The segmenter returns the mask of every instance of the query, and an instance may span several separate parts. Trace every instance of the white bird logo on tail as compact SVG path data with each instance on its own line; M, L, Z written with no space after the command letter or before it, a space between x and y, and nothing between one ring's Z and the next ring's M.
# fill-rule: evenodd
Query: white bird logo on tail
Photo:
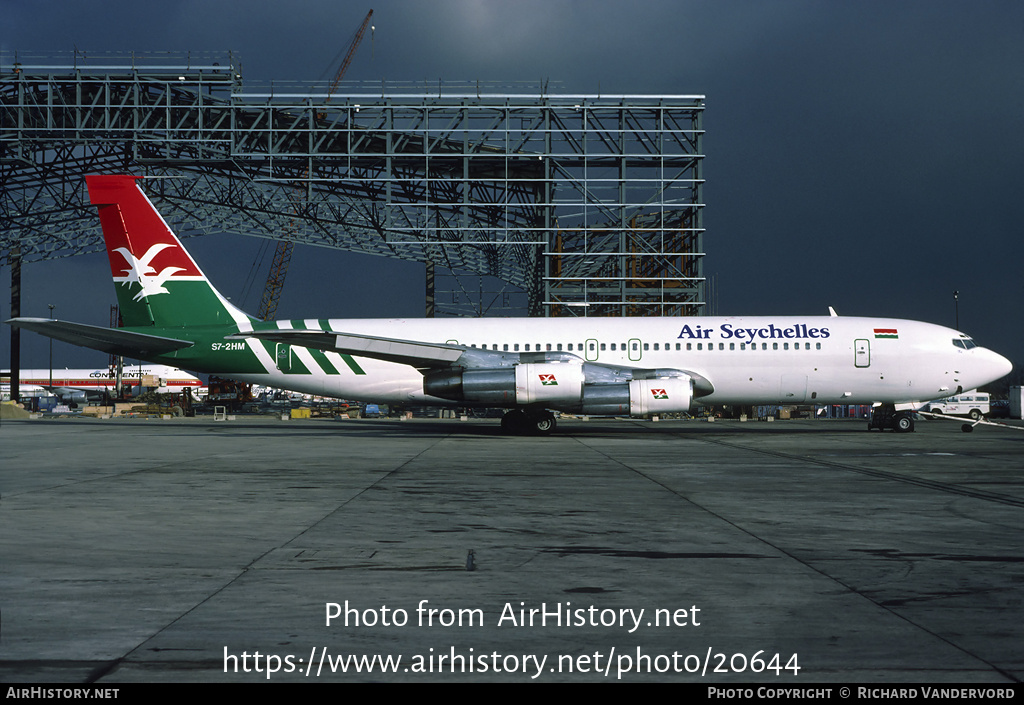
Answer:
M141 288L133 298L136 302L153 294L170 293L163 285L174 273L185 270L179 267L168 267L157 273L154 267L150 264L157 254L168 247L175 247L176 245L165 243L152 245L141 258L136 258L127 248L121 247L115 249L125 260L130 267L121 271L126 273L122 285L138 283Z

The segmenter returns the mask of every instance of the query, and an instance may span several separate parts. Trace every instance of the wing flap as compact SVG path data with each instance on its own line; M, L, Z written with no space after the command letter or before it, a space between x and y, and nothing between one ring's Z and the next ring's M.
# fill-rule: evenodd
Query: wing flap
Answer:
M454 364L466 351L463 346L419 342L317 330L285 330L272 329L244 332L229 337L234 339L255 338L294 345L394 362L420 368L444 367Z
M114 328L108 328L52 319L22 317L11 319L5 322L13 327L29 330L54 339L116 355L144 357L152 355L164 354L192 346L194 341L152 335Z

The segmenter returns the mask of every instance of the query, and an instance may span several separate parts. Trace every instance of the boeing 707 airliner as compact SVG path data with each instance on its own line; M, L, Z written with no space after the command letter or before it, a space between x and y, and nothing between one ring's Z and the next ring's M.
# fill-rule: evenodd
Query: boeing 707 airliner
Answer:
M644 416L689 411L696 404L874 404L884 409L895 431L913 431L912 410L918 402L957 394L1001 378L1011 371L1011 362L956 330L923 322L882 318L828 316L426 319L314 319L259 321L233 306L208 280L131 175L86 176L91 203L97 207L125 328L111 329L50 319L18 318L8 322L66 342L195 371L311 394L382 403L491 407L507 409L501 425L511 433L549 433L556 426L553 411L592 415Z

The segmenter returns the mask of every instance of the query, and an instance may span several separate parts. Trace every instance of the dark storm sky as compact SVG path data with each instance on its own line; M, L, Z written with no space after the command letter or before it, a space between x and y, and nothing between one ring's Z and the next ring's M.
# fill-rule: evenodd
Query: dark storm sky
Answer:
M637 2L543 0L406 2L401 0L264 2L166 1L161 3L0 0L0 49L28 54L72 51L232 51L240 57L245 81L314 81L333 74L332 64L372 6L376 31L365 39L346 78L405 81L469 80L531 81L530 92L545 78L571 93L705 94L705 273L715 279L714 309L721 314L825 314L830 304L842 314L909 318L954 325L953 290L959 290L960 329L1020 364L1024 361L1024 250L1021 213L1024 158L1024 3L1013 1L762 1L744 0ZM278 317L422 316L422 266L328 251L297 250ZM58 317L105 325L114 294L103 254L25 266L23 315L47 316L47 303L56 304ZM254 311L259 292L243 299L242 288L262 240L227 235L186 241L201 266L226 295ZM46 367L46 340L23 334L23 367ZM75 366L104 361L104 357L55 343L56 362ZM9 268L0 271L0 317L9 317ZM0 364L9 364L9 333L4 326Z

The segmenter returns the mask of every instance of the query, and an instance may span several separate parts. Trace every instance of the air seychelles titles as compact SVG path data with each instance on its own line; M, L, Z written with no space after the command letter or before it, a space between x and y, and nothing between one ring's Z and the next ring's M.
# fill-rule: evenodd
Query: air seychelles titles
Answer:
M709 340L715 332L720 340L735 340L743 342L752 342L759 339L767 340L772 339L792 340L797 339L825 339L830 337L830 330L826 327L812 327L802 323L781 327L771 324L765 327L753 328L740 327L725 323L718 327L703 327L699 324L694 326L688 324L681 327L678 339Z

